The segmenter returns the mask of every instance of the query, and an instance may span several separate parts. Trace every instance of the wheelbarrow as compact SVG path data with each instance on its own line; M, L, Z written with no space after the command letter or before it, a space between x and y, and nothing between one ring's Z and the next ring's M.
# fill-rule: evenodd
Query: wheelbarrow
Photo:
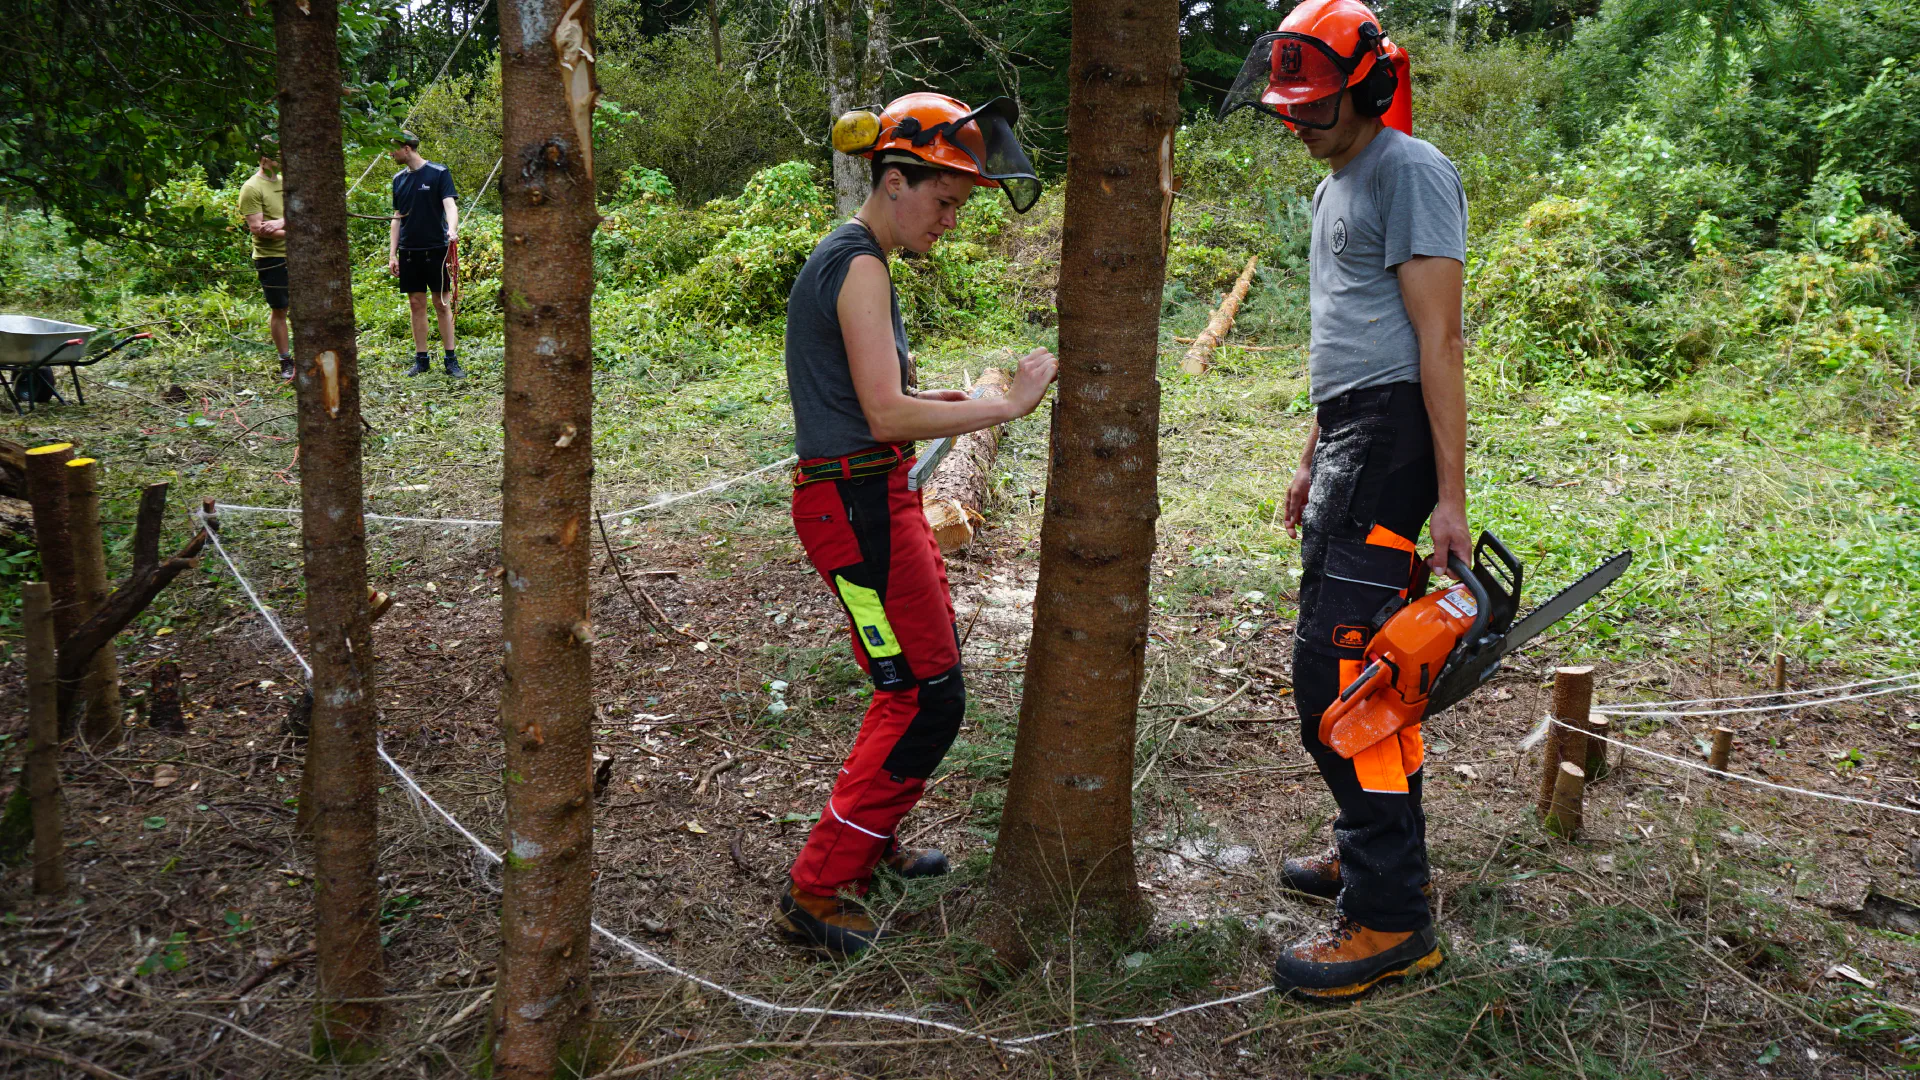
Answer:
M22 315L0 315L0 385L18 415L23 402L29 405L51 401L66 402L50 369L64 366L69 372L78 405L85 404L77 369L100 362L135 341L151 339L151 332L129 334L89 353L88 344L99 331L94 327ZM107 331L104 336L110 339L125 331Z

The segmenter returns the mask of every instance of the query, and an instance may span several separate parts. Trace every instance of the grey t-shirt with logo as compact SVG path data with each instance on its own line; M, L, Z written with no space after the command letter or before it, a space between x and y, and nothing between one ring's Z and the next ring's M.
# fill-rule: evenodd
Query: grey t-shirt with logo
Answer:
M1396 267L1415 256L1443 256L1466 262L1467 204L1459 174L1450 161L1431 144L1386 127L1347 166L1323 179L1314 193L1310 263L1311 342L1309 364L1312 401L1319 403L1350 391L1420 379L1419 344L1402 299Z

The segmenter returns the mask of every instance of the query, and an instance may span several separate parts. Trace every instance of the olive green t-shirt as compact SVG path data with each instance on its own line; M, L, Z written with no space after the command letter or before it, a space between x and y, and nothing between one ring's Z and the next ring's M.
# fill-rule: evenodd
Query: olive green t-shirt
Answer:
M285 215L281 177L267 178L261 170L257 170L243 185L238 202L239 212L243 218L248 214L261 213L264 220L284 219ZM284 258L287 253L285 237L265 237L254 235L252 239L253 258Z

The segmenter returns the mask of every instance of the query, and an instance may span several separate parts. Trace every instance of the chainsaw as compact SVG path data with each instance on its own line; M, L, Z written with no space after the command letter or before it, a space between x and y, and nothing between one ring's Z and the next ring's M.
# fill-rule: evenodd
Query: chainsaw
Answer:
M1483 531L1476 545L1471 568L1456 556L1449 563L1459 582L1444 589L1408 599L1397 598L1375 619L1375 632L1365 653L1366 665L1323 713L1318 730L1320 741L1348 759L1371 746L1458 703L1487 682L1507 656L1599 594L1625 571L1633 558L1630 550L1617 553L1515 623L1523 579L1523 564L1492 533Z

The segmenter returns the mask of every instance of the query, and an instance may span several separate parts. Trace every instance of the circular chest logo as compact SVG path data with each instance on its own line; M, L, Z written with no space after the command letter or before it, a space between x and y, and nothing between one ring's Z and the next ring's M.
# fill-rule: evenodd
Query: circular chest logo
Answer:
M1347 225L1343 218L1339 218L1334 222L1330 234L1331 249L1336 256L1343 253L1348 241L1348 232Z

